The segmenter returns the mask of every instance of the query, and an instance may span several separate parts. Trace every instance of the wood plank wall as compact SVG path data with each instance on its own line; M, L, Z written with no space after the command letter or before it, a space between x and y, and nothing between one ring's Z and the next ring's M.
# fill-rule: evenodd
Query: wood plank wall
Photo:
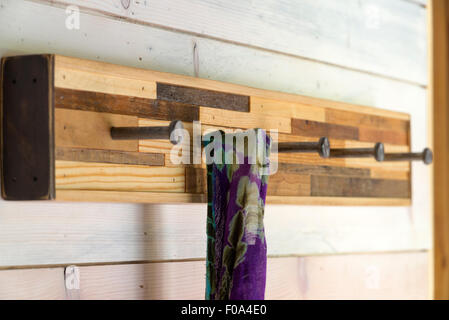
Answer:
M411 114L411 142L413 150L420 150L427 145L426 116L427 75L426 22L427 6L425 1L383 0L348 0L345 7L329 1L256 1L231 4L227 1L199 1L194 5L186 1L132 1L128 9L123 8L120 1L82 1L74 0L46 1L0 0L0 56L30 53L53 53L228 82L258 88L298 94ZM81 286L76 298L202 298L202 261L205 255L205 208L204 204L180 205L156 205L105 203L21 203L0 201L0 298L67 298L63 285L64 267L74 264L80 267ZM431 247L429 168L412 164L412 205L408 207L348 207L330 206L320 207L267 205L265 219L271 267L267 293L268 298L428 298L428 251ZM185 268L195 274L195 287L186 287L176 296L172 288L174 273ZM69 30L65 25L67 4L76 4L81 9L79 30ZM151 287L153 279L161 279Z

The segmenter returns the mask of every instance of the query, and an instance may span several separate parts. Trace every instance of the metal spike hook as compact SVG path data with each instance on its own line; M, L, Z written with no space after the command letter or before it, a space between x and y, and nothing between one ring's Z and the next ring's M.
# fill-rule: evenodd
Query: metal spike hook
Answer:
M182 121L176 120L171 122L169 126L139 127L112 127L110 131L112 139L117 140L135 140L158 139L169 139L172 144L177 144L181 143L183 139L183 135L176 135L172 134L175 130L180 129L184 129Z

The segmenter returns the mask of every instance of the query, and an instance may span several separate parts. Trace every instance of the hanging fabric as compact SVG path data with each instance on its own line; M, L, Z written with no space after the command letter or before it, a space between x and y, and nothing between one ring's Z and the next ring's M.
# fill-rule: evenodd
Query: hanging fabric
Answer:
M205 136L205 146L207 165L208 208L207 225L206 299L215 300L264 300L266 277L267 249L263 220L268 178L270 145L270 139L262 129L256 129L232 134L226 134L221 130ZM242 146L242 140L244 148L235 147Z

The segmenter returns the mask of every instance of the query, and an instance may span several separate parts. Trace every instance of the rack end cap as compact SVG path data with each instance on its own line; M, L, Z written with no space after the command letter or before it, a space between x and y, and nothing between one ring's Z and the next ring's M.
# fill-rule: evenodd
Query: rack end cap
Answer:
M433 155L432 151L428 148L425 148L423 151L423 162L428 165L429 163L430 165L433 161Z

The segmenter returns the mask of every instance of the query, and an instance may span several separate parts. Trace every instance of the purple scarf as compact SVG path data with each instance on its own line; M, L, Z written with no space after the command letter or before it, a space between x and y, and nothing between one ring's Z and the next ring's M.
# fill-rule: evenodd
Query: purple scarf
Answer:
M243 153L235 152L235 144L226 144L225 139L227 135L220 131L213 133L217 137L221 137L221 141L205 142L206 146L215 147L209 155L206 149L206 156L208 160L207 170L208 202L207 233L206 288L206 299L215 300L264 300L266 276L267 248L263 222L268 175L267 175L270 140L262 129L255 129L256 135L256 149L260 152L261 147L263 152L255 158L250 151L255 147L249 147L248 139L244 144L245 148ZM232 163L224 163L227 156L233 159ZM221 164L216 162L210 163L214 159L223 159ZM245 135L248 132L233 134L231 136ZM240 158L240 164L236 163L236 158ZM222 154L214 158L217 152Z

